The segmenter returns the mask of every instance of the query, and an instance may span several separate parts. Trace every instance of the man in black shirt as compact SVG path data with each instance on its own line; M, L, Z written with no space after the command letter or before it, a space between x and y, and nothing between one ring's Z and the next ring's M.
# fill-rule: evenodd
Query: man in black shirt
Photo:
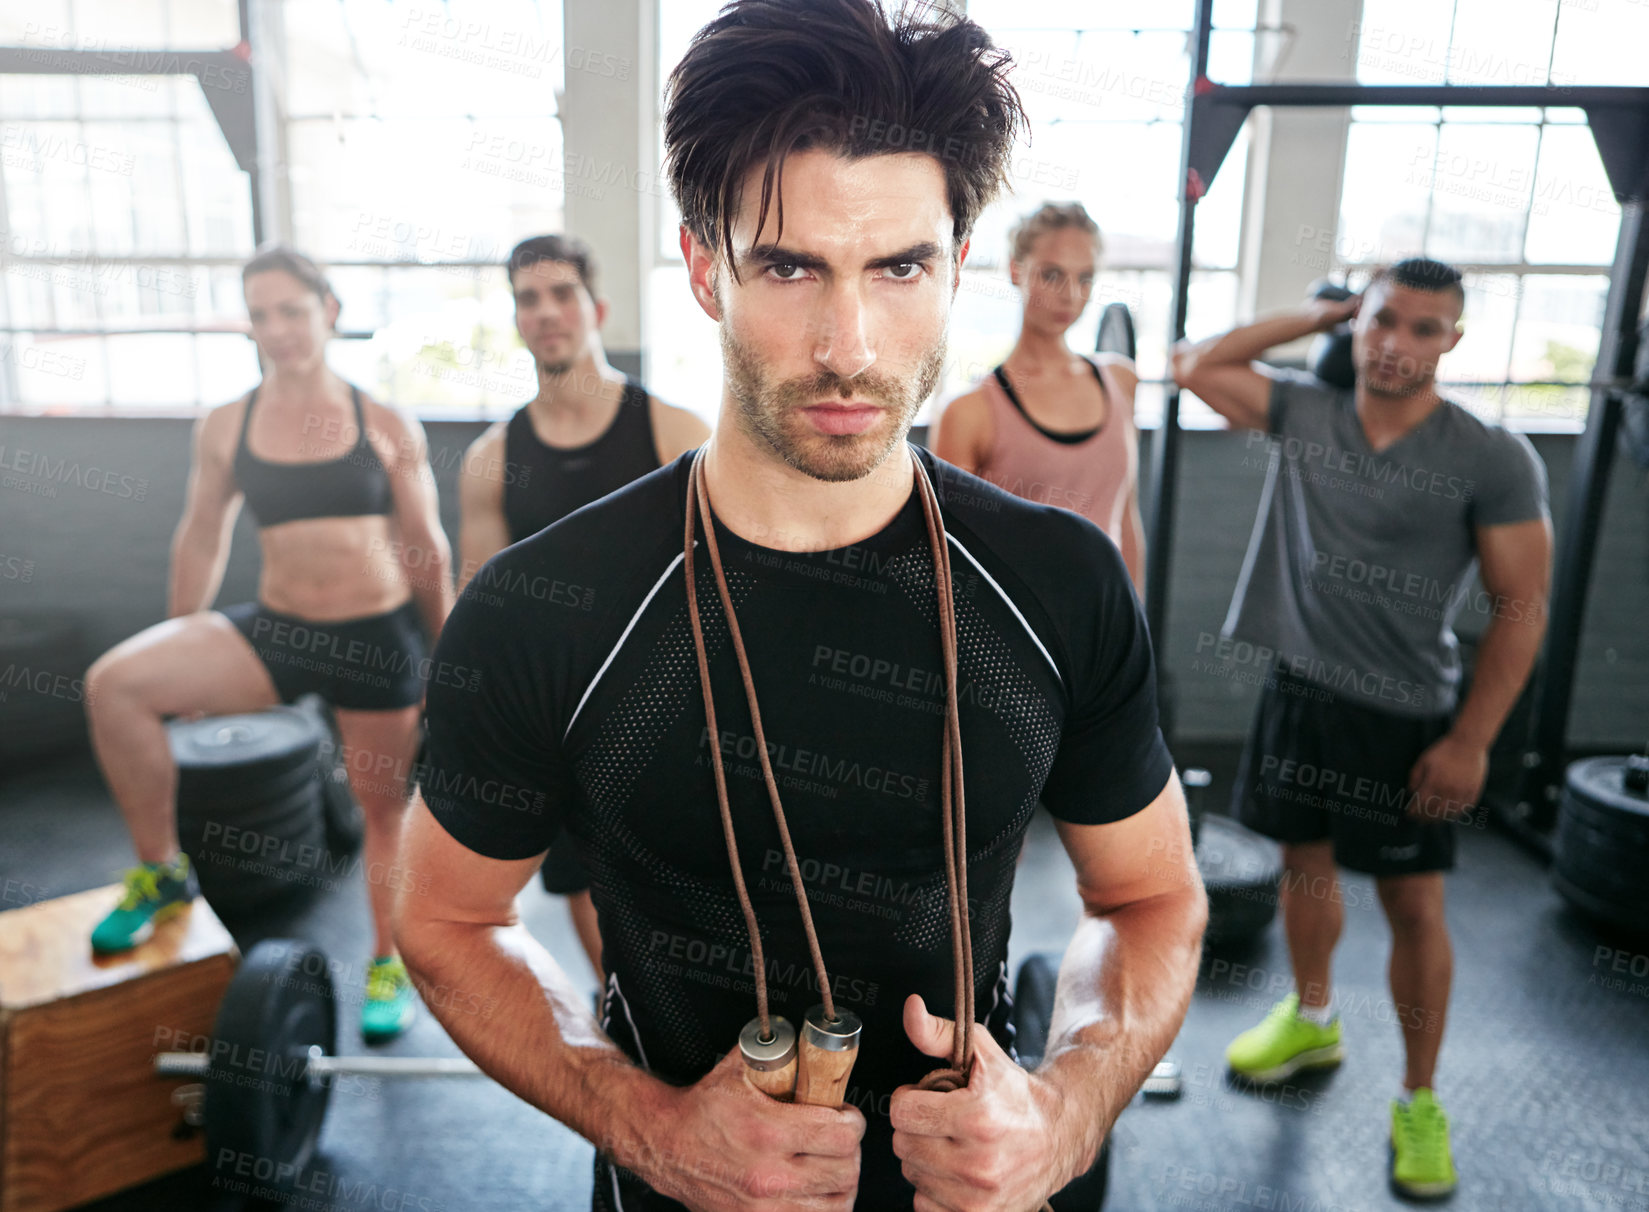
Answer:
M971 224L999 185L1021 114L1000 54L976 25L949 17L886 19L869 0L739 0L700 33L670 81L664 133L694 297L720 327L725 367L721 425L702 456L714 527L760 704L763 729L836 1003L863 1020L862 1046L841 1109L774 1102L746 1083L736 1038L754 1011L754 968L718 814L712 764L724 764L743 873L760 922L771 1008L796 1023L821 999L758 762L757 743L701 534L695 574L719 727L708 729L685 602L683 539L690 455L499 554L454 608L435 658L473 676L430 680L428 763L403 862L431 875L428 893L401 899L399 936L409 965L457 1043L499 1081L597 1144L596 1209L1030 1207L1090 1167L1107 1130L1176 1034L1190 997L1205 911L1178 783L1157 726L1150 640L1117 548L1086 519L1014 498L907 445L905 434L943 364L946 325ZM939 798L944 689L934 569L915 481L924 468L936 487L952 558L976 1005L983 1021L967 1086L944 1095L914 1088L950 1051L954 988ZM1039 800L1053 813L1087 909L1066 956L1046 1060L1031 1074L1012 1062L1006 963L1009 890L1026 826ZM589 868L608 969L602 1022L592 1021L564 974L520 926L512 903L562 823L578 838Z
M524 240L513 249L505 266L515 302L515 326L533 357L538 393L507 420L492 425L467 448L459 478L460 520L459 591L494 554L705 442L710 429L693 414L652 397L638 381L614 369L607 360L600 332L609 306L597 293L594 251L582 240L567 235L543 235ZM570 836L564 830L554 839L540 873L546 891L567 897L568 911L593 970L601 977L600 940L586 875Z

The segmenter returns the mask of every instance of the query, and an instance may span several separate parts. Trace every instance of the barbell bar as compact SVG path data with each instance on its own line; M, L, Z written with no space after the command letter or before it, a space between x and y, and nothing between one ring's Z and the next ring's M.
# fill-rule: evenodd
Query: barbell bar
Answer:
M402 1077L485 1076L476 1064L467 1058L373 1057L341 1057L329 1055L317 1044L309 1047L303 1058L300 1076L321 1078L339 1075L393 1078ZM158 1053L154 1059L156 1076L164 1078L205 1078L210 1070L212 1058L208 1053L174 1051Z

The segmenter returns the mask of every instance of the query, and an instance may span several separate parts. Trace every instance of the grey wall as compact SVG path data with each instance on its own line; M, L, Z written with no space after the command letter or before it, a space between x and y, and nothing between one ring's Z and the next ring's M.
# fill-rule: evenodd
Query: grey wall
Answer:
M0 417L0 611L51 611L79 617L86 628L92 655L164 616L169 541L182 507L190 433L188 420ZM1193 670L1199 634L1217 634L1242 558L1263 476L1263 463L1240 434L1194 431L1185 433L1167 641L1158 656L1178 690L1177 735L1188 743L1226 743L1242 738L1256 691L1253 687ZM1578 747L1640 748L1649 734L1649 477L1622 456L1612 478L1581 654L1571 738ZM481 422L426 422L448 531L456 540L456 474L460 452L484 428ZM248 599L255 594L257 567L256 531L244 516L239 522L219 603ZM1548 466L1558 523L1567 505L1571 436L1536 436L1533 443ZM1462 621L1463 634L1481 629L1481 617Z

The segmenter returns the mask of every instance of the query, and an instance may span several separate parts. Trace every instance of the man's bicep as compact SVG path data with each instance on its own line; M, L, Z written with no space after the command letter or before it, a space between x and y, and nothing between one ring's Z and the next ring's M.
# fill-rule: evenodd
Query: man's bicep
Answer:
M1089 909L1101 913L1150 897L1179 892L1200 882L1194 858L1184 795L1176 773L1171 772L1160 793L1140 811L1110 824L1082 825L1055 818L1056 829L1076 871L1080 896Z
M403 833L400 863L404 868L398 917L403 924L437 921L506 926L516 924L515 898L542 863L542 854L522 859L492 859L459 842L435 819L419 793L414 799Z
M1181 384L1237 428L1270 429L1274 379L1263 371L1259 363L1197 367Z
M1543 601L1549 588L1552 548L1551 523L1543 517L1534 520L1504 525L1476 527L1474 534L1482 582L1491 596L1509 603ZM1496 615L1504 613L1497 604Z

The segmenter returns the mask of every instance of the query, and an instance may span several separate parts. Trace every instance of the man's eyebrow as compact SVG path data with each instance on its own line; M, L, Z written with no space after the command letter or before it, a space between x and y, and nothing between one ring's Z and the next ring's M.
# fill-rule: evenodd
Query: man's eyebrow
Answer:
M747 266L768 266L780 264L813 270L828 269L828 263L821 257L769 243L750 247L741 259L741 264Z
M822 257L772 244L764 244L751 247L741 259L741 265L752 266L790 265L815 271L828 270L828 262ZM866 268L879 269L903 264L928 262L938 258L942 251L936 242L924 241L887 255L875 258L866 263Z

